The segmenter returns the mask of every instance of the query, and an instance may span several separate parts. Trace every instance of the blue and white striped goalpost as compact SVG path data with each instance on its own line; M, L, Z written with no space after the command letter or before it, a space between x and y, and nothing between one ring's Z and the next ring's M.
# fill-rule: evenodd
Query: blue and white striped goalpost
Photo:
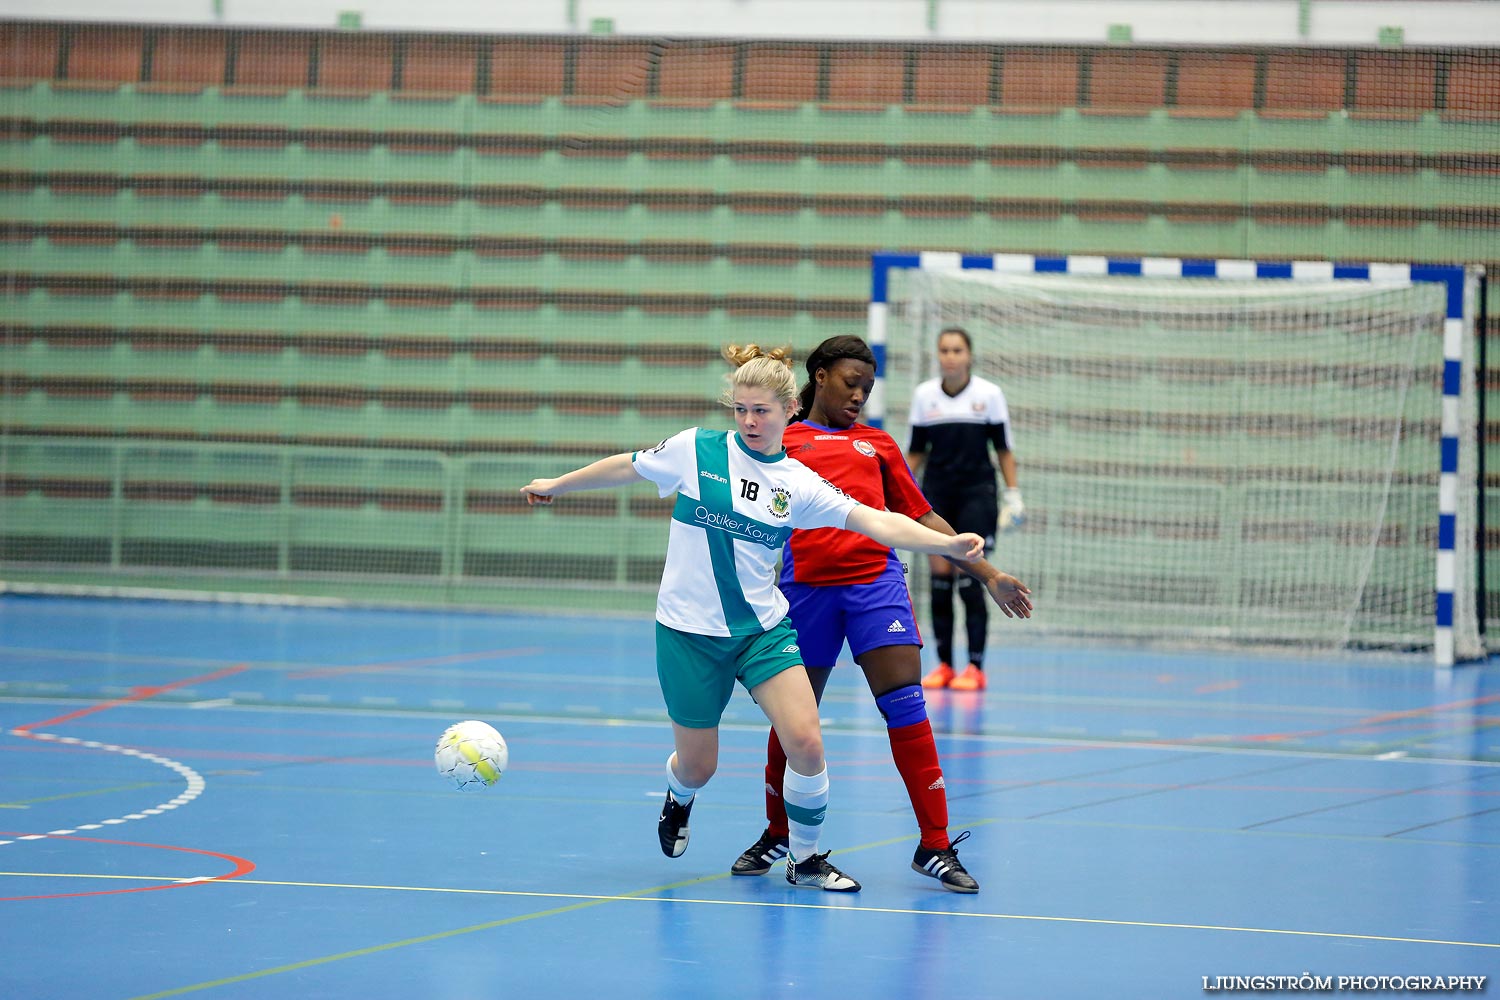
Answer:
M885 372L890 272L899 269L932 270L982 269L1014 274L1058 273L1079 276L1128 276L1162 278L1213 278L1235 280L1345 280L1399 284L1434 282L1446 286L1446 309L1444 326L1441 430L1435 574L1434 662L1444 668L1455 663L1454 611L1457 565L1455 550L1458 502L1463 345L1466 321L1465 268L1458 266L1377 263L1355 264L1324 261L1265 262L1233 259L1197 260L1174 258L1110 258L1099 256L1040 257L1028 254L965 255L953 252L925 252L914 254L880 253L872 254L872 276L867 333L881 373ZM877 386L866 409L868 422L880 427L884 420L884 375L877 375Z

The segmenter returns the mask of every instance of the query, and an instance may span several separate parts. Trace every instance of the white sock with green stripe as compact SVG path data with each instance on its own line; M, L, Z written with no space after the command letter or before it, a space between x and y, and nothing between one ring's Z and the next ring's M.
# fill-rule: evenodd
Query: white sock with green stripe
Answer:
M674 770L673 763L676 756L675 751L669 755L666 764L666 776L668 787L673 797L678 803L686 805L692 801L699 788L687 786L677 776Z
M803 775L788 766L784 775L782 792L788 819L789 837L789 852L795 861L804 861L817 852L821 827L824 821L829 795L828 773L826 766L815 775Z

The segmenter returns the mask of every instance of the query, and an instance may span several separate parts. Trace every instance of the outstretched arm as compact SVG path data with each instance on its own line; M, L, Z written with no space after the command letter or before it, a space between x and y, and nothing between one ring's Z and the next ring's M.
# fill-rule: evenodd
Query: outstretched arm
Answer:
M904 515L860 505L849 512L845 528L864 534L887 546L945 556L955 560L970 561L983 555L984 541L979 535L971 533L948 535L935 531Z
M1029 598L1030 592L1026 585L1011 575L1004 573L984 559L980 558L970 562L950 560L957 570L980 582L1007 617L1029 618L1033 607ZM919 518L918 522L943 534L956 534L948 522L933 510Z
M536 479L519 490L526 496L528 505L550 504L554 497L577 491L618 487L645 479L635 470L631 453L621 453L595 462L587 466L551 479Z

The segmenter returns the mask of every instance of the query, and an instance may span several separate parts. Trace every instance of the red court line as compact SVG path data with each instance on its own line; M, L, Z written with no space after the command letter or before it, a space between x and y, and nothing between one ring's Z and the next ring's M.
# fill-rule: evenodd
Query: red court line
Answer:
M1278 742L1294 739L1367 731L1371 728L1386 723L1430 716L1443 712L1474 708L1486 704L1500 702L1500 694L1486 696L1438 705L1386 712L1355 721L1346 725L1324 729L1295 732L1247 734L1233 739L1258 742ZM1194 743L1191 740L1173 742Z
M337 667L318 668L286 674L288 679L303 679L336 676L354 673L373 673L425 666L435 666L495 658L531 655L545 651L543 647L523 647L517 648L481 651L444 656L390 661L368 664Z
M203 855L227 861L233 865L233 870L226 874L178 882L121 889L74 893L8 897L0 897L0 902L46 899L58 899L152 891L187 887L213 881L227 881L253 872L256 867L254 863L244 858L212 851L166 845L138 843L87 837L47 834L47 840L67 840L164 850ZM0 835L16 837L30 835L18 832L0 831Z
M941 755L944 760L970 759L984 759L1021 756L1067 754L1079 753L1106 748L1100 746L1056 745L1006 748L965 752L946 752Z
M11 731L18 735L29 735L30 731L43 727L54 726L115 707L141 701L175 689L216 680L242 672L250 667L248 663L242 663L215 672L162 685L134 687L128 696L90 706L50 719L14 727Z

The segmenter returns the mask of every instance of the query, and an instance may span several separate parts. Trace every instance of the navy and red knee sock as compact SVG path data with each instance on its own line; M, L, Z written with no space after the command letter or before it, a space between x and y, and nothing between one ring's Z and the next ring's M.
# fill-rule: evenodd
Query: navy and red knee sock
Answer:
M893 759L904 783L921 831L921 845L929 849L949 848L946 788L922 690L919 685L908 685L877 697L877 704L886 720ZM788 831L785 806L781 793L788 761L773 728L768 739L765 792L768 827L773 835L786 836Z

